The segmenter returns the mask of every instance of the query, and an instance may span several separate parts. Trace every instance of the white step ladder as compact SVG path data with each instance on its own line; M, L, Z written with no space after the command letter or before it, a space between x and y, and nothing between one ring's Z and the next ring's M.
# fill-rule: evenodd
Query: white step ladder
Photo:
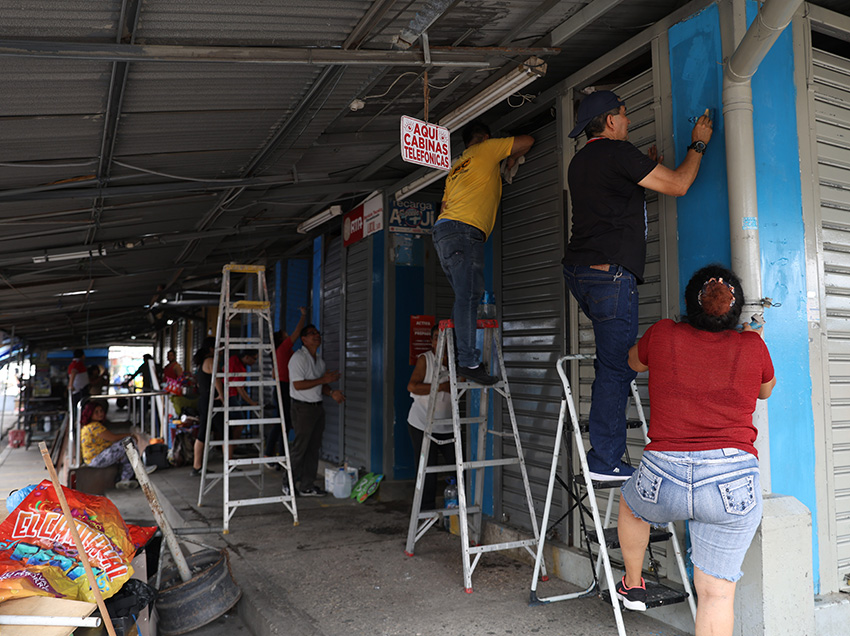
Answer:
M439 365L447 353L451 391L453 439L437 440L431 434L434 424L449 422L434 419L438 382L431 383L427 413L427 424L424 432L405 554L413 556L415 543L437 522L447 517L457 516L461 539L465 592L472 593L472 574L483 553L522 548L534 556L539 537L538 526L502 353L500 328L497 320L478 320L478 329L484 329L483 369L491 370L492 352L495 347L497 366L496 374L501 378L493 387L471 382L458 382L453 339L453 321L444 319L440 324L436 356ZM518 465L521 472L534 538L480 546L485 469L490 466ZM455 471L458 491L458 507L429 511L421 511L422 495L426 473L450 472ZM513 437L517 457L464 461L461 424L478 424L477 450L481 456L486 456L487 436ZM488 404L491 390L505 398L511 421L511 432L495 431L488 423ZM452 443L455 447L456 465L427 466L431 442L438 444ZM460 417L459 400L470 389L482 389L478 417ZM465 471L475 471L475 489L472 505L467 502Z
M257 405L230 406L227 402L221 407L214 407L215 386L211 386L207 421L201 423L207 429L198 499L198 506L202 505L204 496L217 484L223 481L223 533L228 534L230 520L238 507L242 506L281 503L293 515L293 525L299 524L288 442L284 424L283 405L274 346L269 296L265 278L265 267L258 265L240 265L231 263L222 268L222 282L213 361L213 380L220 379L223 385L223 398L228 399L229 389L239 387L257 387ZM232 477L244 477L261 492L264 484L264 465L281 465L289 485L287 493L274 496L232 499L230 490ZM283 455L263 457L264 426L280 426L283 430ZM243 350L256 350L258 357L255 367L261 371L230 373L228 365L231 355ZM253 282L255 300L233 300L232 274L246 275L243 283ZM238 316L253 328L253 337L231 337L231 321ZM209 471L209 453L211 447L221 447L223 455L223 472ZM272 386L277 415L268 418L264 412L264 390ZM230 448L240 446L255 446L258 452L256 457L230 458ZM230 429L236 426L252 426L258 433L250 438L230 439ZM212 441L212 419L219 413L223 414L223 439ZM272 378L262 372L264 368L271 369ZM245 419L245 414L254 414L252 418Z
M614 591L616 582L610 562L609 549L619 547L616 527L610 527L615 493L624 482L596 482L590 478L582 432L565 368L566 362L595 359L594 355L576 355L563 356L557 363L557 370L562 382L564 391L556 433L549 481L541 526L542 534L538 547L531 585L530 605L539 605L596 595L607 596L612 605L619 636L626 636L620 604ZM580 522L594 578L586 589L574 593L541 598L537 595L538 571L546 569L543 556L555 481L566 488L571 506L561 519L577 508L580 514ZM670 540L684 588L684 593L662 585L657 580L645 579L647 592L647 609L688 600L692 616L696 618L696 604L674 524L669 522L665 531L652 528L650 535L650 565L657 570L651 551L652 543ZM569 411L570 425L580 463L581 475L575 473L567 442L563 435L567 411ZM649 442L647 424L636 383L632 380L631 393L639 419L636 423L642 429L645 441ZM596 495L596 489L609 488L609 493L604 520L600 516ZM562 449L567 457L569 485L558 476L559 455ZM590 544L595 543L600 547L594 562ZM585 515L589 513L593 521L593 530L587 527ZM600 585L600 568L604 568L605 588ZM589 502L590 512L584 503Z

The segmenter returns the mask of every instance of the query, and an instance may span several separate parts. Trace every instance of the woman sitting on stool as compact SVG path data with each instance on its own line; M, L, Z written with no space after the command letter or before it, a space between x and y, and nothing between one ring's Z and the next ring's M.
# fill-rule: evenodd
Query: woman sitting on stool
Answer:
M141 439L135 434L120 435L110 432L104 424L108 407L107 402L100 400L90 400L84 405L81 416L81 444L83 460L88 466L99 468L118 465L120 473L116 488L121 489L138 488L138 482L134 480L134 472L121 441L128 437L132 437L138 449L141 445ZM147 466L146 470L149 474L155 470L157 466Z

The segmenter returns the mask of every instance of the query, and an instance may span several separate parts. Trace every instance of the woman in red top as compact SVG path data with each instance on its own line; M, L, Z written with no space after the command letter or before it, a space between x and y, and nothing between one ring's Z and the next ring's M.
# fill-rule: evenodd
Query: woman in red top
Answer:
M651 524L664 525L670 521L689 520L695 585L699 600L696 621L696 636L732 636L734 595L744 557L761 519L762 503L757 454L753 445L758 433L751 420L758 399L768 398L776 382L770 355L761 337L746 324L740 332L737 328L744 300L740 282L732 272L714 264L697 271L688 284L685 293L687 316L683 323L665 319L651 326L629 353L629 364L634 371L648 371L651 409L650 440L636 473L622 487L618 527L626 573L615 591L628 609L646 610L646 591L641 572Z

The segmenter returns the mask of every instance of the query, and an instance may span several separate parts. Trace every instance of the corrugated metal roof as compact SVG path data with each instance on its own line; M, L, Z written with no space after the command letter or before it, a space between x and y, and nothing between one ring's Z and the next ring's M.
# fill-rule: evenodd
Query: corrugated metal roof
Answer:
M263 111L267 110L286 111L291 109L321 71L320 67L300 66L220 64L137 64L132 64L122 107L123 113L217 110Z
M50 60L31 58L0 58L0 100L2 117L48 115L82 115L102 112L104 107L104 94L108 87L111 65L107 63L72 60Z
M279 45L284 43L288 46L340 46L372 3L368 0L312 0L308 2L265 0L146 0L137 31L137 41L147 43L212 44L237 46L242 45Z
M37 161L54 161L96 157L100 150L100 140L103 127L103 118L100 114L91 116L41 117L22 117L5 119L0 134L0 162Z
M240 150L257 148L267 136L277 120L278 112L260 111L199 111L193 112L173 111L154 113L129 113L122 115L119 126L116 152L118 156L152 153L176 153L219 150Z
M0 329L31 310L31 320L17 322L21 335L72 344L91 333L92 315L97 315L98 332L113 338L127 330L151 329L143 307L168 281L213 280L224 262L233 258L276 258L305 241L292 226L326 203L354 203L373 179L397 179L418 169L391 152L396 147L400 114L418 115L423 107L421 67L348 65L345 70L316 66L207 62L135 61L123 64L59 58L0 57L0 221L6 221L0 243ZM120 32L125 43L166 45L243 47L247 57L258 47L342 47L373 6L385 9L379 19L358 34L361 49L391 52L393 41L429 3L423 0L139 0L139 23L118 26L122 0L0 0L0 39L41 40L49 50L61 51L64 43L110 46ZM459 0L427 30L432 46L458 45L465 47L532 46L588 2L525 0ZM591 62L683 4L683 0L635 0L623 2L566 42L562 54L547 56L548 74L522 91L534 96ZM436 66L429 70L431 122L458 106L504 67L526 56L491 55L492 68L478 71ZM36 265L33 254L73 252L100 244L108 250L105 257ZM298 182L284 187L230 184L198 185L194 180L257 178L274 175ZM54 294L90 283L100 290L85 301L61 299ZM68 187L56 182L96 174L102 161L107 164L95 180ZM818 0L818 4L848 13L846 2ZM324 175L334 187L310 187L311 180ZM355 112L348 108L353 98L365 99L365 107ZM130 250L121 246L143 239L144 246ZM112 84L113 70L120 79L126 67L126 82ZM500 103L490 116L505 112L509 106Z
M0 29L4 37L25 39L56 40L69 40L114 41L117 33L117 24L122 0L30 0L23 2L16 0L0 0Z

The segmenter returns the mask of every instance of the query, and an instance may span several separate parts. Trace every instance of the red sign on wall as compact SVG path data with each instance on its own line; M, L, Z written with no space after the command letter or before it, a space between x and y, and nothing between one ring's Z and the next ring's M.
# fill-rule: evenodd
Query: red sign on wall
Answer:
M423 353L431 350L431 339L430 335L431 329L436 321L435 316L419 315L412 315L410 319L410 354L409 365L415 365L417 357Z
M383 198L381 194L377 194L346 214L343 221L343 237L345 246L349 246L374 233L383 229Z

